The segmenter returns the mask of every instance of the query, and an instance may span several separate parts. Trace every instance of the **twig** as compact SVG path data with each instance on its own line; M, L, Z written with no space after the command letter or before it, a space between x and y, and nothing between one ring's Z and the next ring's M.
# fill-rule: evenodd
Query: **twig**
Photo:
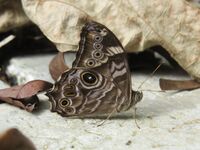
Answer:
M0 42L0 48L12 41L15 37L14 35L10 35L1 41Z

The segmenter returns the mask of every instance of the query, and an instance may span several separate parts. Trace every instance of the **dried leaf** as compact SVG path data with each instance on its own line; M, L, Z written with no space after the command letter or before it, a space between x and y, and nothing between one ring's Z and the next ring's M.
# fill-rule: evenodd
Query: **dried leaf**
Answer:
M44 33L51 41L55 43L60 51L74 50L78 45L80 31L85 22L91 19L101 23L105 25L113 31L121 41L127 52L141 51L151 46L158 45L163 46L178 63L192 76L200 80L200 48L199 50L200 44L199 40L200 34L200 11L197 7L193 7L190 3L184 0L130 0L119 1L111 0L102 0L104 1L95 0L91 1L87 0L81 0L77 1L69 0L22 0L23 6L27 14L32 21L37 24Z
M172 80L164 79L160 79L160 88L163 90L189 90L193 89L200 88L200 83L194 80Z
M13 128L11 129L10 129L4 133L5 134L0 135L0 144L1 150L36 150L36 149L32 142L26 137L18 130L14 128Z
M40 80L33 80L23 85L15 86L10 88L2 89L0 91L0 100L8 103L13 105L24 109L30 112L31 112L37 108L39 104L39 101L36 95L39 92L46 91L46 90L51 88L52 86L52 84L46 81Z
M0 96L9 97L17 99L20 99L30 97L38 93L38 92L43 91L47 89L51 88L52 84L46 81L40 80L35 80L31 81L25 84L17 86L13 86L13 87L0 90Z
M69 69L69 67L65 64L64 55L63 53L59 52L52 60L49 65L49 70L52 77L55 81L56 81L63 72Z

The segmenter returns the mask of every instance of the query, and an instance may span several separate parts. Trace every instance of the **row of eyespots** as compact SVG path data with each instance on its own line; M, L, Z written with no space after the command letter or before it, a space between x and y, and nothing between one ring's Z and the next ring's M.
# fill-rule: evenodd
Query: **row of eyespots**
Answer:
M102 54L101 50L103 47L104 46L100 43L103 41L103 37L99 34L97 36L96 34L94 38L94 42L93 46L94 50L92 53L93 58L88 59L86 63L88 67L92 67L95 66L96 62L95 59L99 59L103 58L103 52Z

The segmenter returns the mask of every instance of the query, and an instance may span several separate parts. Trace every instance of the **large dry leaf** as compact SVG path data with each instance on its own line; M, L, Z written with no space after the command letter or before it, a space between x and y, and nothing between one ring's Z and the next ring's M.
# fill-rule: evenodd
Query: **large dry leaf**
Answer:
M120 40L127 51L128 52L141 51L148 47L155 45L162 45L179 64L192 76L200 80L200 37L200 10L196 7L193 6L184 0L118 0L120 1L112 0L92 0L94 1L86 0L81 0L77 1L71 0L22 0L24 9L31 20L36 23L48 38L55 43L60 51L65 51L77 48L78 42L80 39L79 35L81 28L87 20L91 19L104 24L114 32Z
M87 20L89 16L87 16L85 12L78 9L72 5L68 4L66 5L65 3L52 0L48 1L40 0L30 0L26 1L21 1L23 2L23 6L26 11L27 14L32 21L37 24L46 36L53 42L57 45L58 49L62 49L62 50L66 49L71 50L76 49L78 43L80 31L82 27Z
M21 1L22 0L0 0L0 32L5 32L11 29L13 29L17 27L21 26L28 23L29 21L29 20L25 14L22 8Z

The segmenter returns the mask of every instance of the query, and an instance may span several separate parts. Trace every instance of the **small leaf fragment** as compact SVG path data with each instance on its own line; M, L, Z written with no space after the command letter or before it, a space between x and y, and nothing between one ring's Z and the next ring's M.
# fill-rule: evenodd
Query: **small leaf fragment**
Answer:
M64 57L64 53L60 52L52 59L52 60L49 65L49 71L53 79L56 81L63 72L69 69L69 68L65 63Z
M160 79L159 82L161 90L190 90L198 88L200 88L200 83L195 80L174 80L164 79Z

